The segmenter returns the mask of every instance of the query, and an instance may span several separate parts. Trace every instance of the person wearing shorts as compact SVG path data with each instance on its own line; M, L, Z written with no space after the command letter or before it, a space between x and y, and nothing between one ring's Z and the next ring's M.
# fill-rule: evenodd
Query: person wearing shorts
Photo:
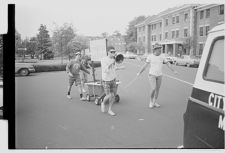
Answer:
M85 86L86 88L85 84L88 80L88 75L87 77L88 74L86 72L82 71L80 71L80 75L82 90L83 88L83 93L86 93ZM83 49L81 52L81 64L87 69L91 67L89 63L88 62L88 58L86 54L85 56L85 52Z
M159 90L162 82L162 74L163 61L164 57L162 56L161 55L161 50L162 46L156 43L154 46L153 50L153 54L151 54L147 57L146 62L142 68L141 69L137 74L138 77L146 68L150 63L150 67L148 76L150 84L150 95L149 108L158 107L160 107L161 106L157 103L156 102L157 99L159 94ZM167 64L168 68L176 74L177 74L177 71L173 70L170 63L169 62L165 63Z
M102 82L104 90L104 92L106 95L104 98L102 103L101 104L101 111L104 112L105 112L105 105L106 101L109 101L108 115L109 114L113 116L116 115L112 110L112 106L115 100L116 91L117 87L116 82L116 70L119 69L124 69L124 67L116 67L115 58L116 51L113 46L108 52L108 56L105 57L101 59L102 77Z
M72 99L72 96L71 98L70 94L72 87L72 86L75 82L75 86L79 87L78 88L78 91L80 95L80 100L85 100L87 99L83 97L83 92L81 84L80 71L80 70L84 71L89 74L91 73L81 64L80 60L80 56L81 56L80 52L77 52L76 55L75 60L70 61L67 65L66 68L66 72L68 73L69 77L69 84L68 88L67 97L68 99Z

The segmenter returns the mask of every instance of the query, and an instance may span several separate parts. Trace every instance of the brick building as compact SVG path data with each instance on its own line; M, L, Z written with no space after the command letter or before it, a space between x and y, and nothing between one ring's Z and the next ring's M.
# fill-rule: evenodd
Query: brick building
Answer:
M145 47L145 53L152 53L152 48L155 43L160 43L163 47L161 52L170 54L174 56L179 56L183 54L194 55L201 55L204 44L206 40L206 33L204 36L204 31L208 31L210 29L223 22L224 22L224 5L212 4L205 5L195 4L186 4L181 6L170 8L156 15L148 17L146 20L136 26L137 30L137 43L142 43ZM205 12L205 16L202 17L202 12ZM200 31L201 31L201 36L199 36ZM205 17L207 13L207 18ZM202 34L203 30L203 36ZM190 46L188 47L184 46Z

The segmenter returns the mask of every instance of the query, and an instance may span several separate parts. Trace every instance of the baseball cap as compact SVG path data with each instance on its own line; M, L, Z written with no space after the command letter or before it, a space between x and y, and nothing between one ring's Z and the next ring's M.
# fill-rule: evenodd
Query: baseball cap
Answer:
M160 44L156 43L153 47L153 49L163 48L162 47Z
M111 49L107 52L116 52L116 50L115 49Z

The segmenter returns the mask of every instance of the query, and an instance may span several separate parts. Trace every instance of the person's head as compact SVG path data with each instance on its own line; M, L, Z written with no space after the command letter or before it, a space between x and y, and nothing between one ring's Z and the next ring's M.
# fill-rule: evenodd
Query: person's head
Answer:
M108 55L110 58L114 58L116 54L116 50L115 49L111 49L108 51Z
M80 52L76 52L75 55L75 61L76 61L80 60L81 54Z
M161 45L156 43L153 48L153 54L157 56L159 56L161 54L161 50L162 46Z

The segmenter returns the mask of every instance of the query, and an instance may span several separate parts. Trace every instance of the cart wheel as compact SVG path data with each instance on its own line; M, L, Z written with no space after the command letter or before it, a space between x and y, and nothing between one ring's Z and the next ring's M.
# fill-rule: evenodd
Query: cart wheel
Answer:
M90 101L90 95L87 95L86 97L87 101L91 102Z
M98 98L95 99L95 104L98 105L100 104L100 99Z
M115 102L119 102L120 100L120 99L119 95L116 95L115 98Z

